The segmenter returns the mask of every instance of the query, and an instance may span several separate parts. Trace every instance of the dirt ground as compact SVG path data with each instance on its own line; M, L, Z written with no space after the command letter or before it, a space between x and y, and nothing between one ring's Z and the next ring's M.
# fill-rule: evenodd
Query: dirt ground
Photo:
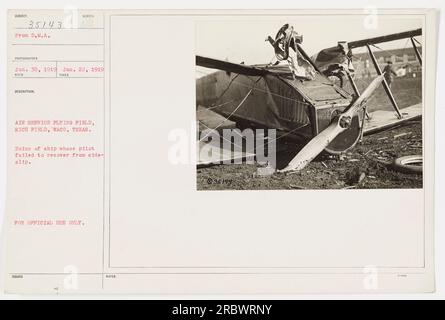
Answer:
M278 173L265 176L261 175L263 168L257 164L240 164L218 165L197 169L197 185L199 190L259 190L290 189L347 189L398 188L422 188L422 175L402 173L393 170L391 164L395 158L408 155L422 155L422 139L421 120L412 121L401 127L364 137L362 141L352 151L340 156L321 155L300 172L288 174ZM284 142L286 151L278 152L277 157L278 165L291 159L299 147L289 146L290 141Z

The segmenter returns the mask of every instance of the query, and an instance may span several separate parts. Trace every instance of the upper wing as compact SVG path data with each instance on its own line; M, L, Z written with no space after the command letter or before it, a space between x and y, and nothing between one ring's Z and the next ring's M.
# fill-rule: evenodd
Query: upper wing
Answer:
M222 70L230 72L252 76L261 76L265 75L269 73L266 69L257 67L240 64L233 63L226 61L205 57L197 55L196 58L196 65L204 67Z
M409 38L422 35L422 30L421 28L413 30L399 33L398 33L382 36L371 38L360 40L348 42L348 45L350 49L364 46L374 44L387 42L392 41Z
M392 41L409 38L422 35L422 29L416 29L414 30L371 38L347 42L347 49L351 49L365 46ZM338 46L323 49L316 54L313 58L314 63L320 68L326 68L331 64L338 63L342 63L347 52L345 52L345 47L341 47L340 45L336 45Z

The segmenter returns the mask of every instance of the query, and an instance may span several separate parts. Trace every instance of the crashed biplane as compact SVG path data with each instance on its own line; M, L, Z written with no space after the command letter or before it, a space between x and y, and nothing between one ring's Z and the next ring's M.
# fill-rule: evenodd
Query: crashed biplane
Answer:
M416 44L415 37L423 34L421 29L356 41L348 42L342 41L336 46L322 50L311 58L302 47L303 38L287 23L278 32L274 38L269 36L267 40L272 46L276 57L277 63L251 66L224 61L196 55L196 66L221 70L197 79L197 105L207 108L242 127L259 128L273 128L283 135L289 135L308 142L281 172L300 170L323 151L332 154L341 154L353 148L363 135L378 129L391 127L420 116L422 108L420 104L400 110L375 56L370 46L380 43L402 39L410 39L417 58L421 64L421 56ZM363 92L359 92L354 80L354 70L352 64L353 48L366 47L377 73L376 77ZM382 84L395 112L390 114L392 118L370 117L367 112L367 102L374 92ZM347 92L343 87L346 79L354 89L352 93Z

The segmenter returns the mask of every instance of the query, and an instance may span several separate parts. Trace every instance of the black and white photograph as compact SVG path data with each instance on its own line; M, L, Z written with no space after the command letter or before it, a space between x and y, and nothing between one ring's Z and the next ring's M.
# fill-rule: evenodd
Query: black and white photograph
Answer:
M200 21L196 24L196 97L197 139L197 190L354 189L423 188L422 123L422 20L402 16L330 15L301 15L286 19L245 20L239 19Z

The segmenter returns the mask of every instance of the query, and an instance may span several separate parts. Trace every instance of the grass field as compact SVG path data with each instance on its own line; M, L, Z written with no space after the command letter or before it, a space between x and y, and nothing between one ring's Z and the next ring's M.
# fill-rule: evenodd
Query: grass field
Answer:
M404 78L395 78L391 88L391 90L400 109L422 102L422 85L421 78ZM369 101L368 104L368 111L386 109L391 110L392 106L389 99L384 90L383 86L380 86ZM372 79L366 78L368 79L357 79L356 83L360 92L363 92ZM345 83L345 89L352 94L353 90L349 83Z

